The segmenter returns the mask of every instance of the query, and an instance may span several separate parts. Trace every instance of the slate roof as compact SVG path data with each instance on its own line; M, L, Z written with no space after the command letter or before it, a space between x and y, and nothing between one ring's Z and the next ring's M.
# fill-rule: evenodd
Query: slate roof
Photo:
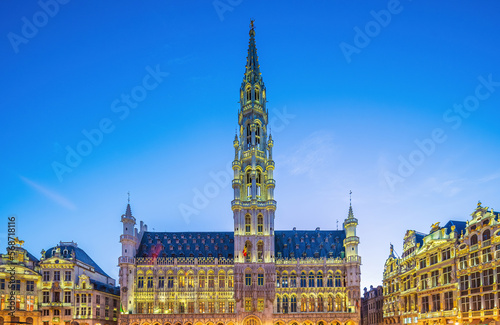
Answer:
M143 236L136 255L138 257L215 257L234 258L234 232L145 232ZM330 231L322 231L318 230L308 231L293 230L289 231L275 231L275 256L286 258L313 257L343 257L345 253L343 245L345 234L344 230Z
M110 293L116 295L120 295L120 288L118 287L101 282L90 279L90 284L91 282L94 286L94 290L95 289L102 292Z
M345 237L345 231L343 230L326 231L316 230L307 231L301 230L293 230L289 231L275 231L275 252L277 257L290 258L297 258L310 257L319 258L326 257L343 258L345 255L345 250L343 244Z
M96 272L101 274L107 277L111 277L105 273L87 254L85 251L77 247L70 245L62 245L60 246L52 247L47 250L44 254L44 258L51 258L55 252L56 248L60 247L60 257L63 258L68 258L68 259L72 257L72 253L74 250L76 259L80 261L93 267Z
M138 257L216 257L233 258L234 250L234 232L145 232L143 236L136 255Z
M447 233L449 233L451 232L451 228L454 224L455 228L455 231L460 235L462 231L464 231L467 225L466 222L462 221L457 221L451 220L447 222L444 227L441 228L447 228Z

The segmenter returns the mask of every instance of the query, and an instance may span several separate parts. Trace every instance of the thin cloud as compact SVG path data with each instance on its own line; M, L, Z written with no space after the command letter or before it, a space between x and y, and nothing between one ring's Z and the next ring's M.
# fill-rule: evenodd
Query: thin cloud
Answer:
M76 210L76 206L70 201L57 193L46 188L22 176L20 176L21 180L31 187L33 189L43 195L50 200L61 206L70 210Z

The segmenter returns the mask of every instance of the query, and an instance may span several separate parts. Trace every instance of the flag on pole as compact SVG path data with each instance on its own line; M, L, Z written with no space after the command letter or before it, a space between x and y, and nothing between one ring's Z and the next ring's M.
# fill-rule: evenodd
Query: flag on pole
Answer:
M243 252L243 256L245 256L246 258L247 254L247 248L246 243L244 247L242 254Z

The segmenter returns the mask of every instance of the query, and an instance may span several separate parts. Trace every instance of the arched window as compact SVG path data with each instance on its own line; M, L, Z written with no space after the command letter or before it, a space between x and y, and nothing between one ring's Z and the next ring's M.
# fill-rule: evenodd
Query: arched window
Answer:
M292 271L291 275L290 276L290 287L296 287L296 276L295 271Z
M337 295L336 298L335 311L342 311L342 299L340 295Z
M251 144L251 127L249 123L246 128L246 146L247 150L250 148Z
M318 306L317 311L319 312L323 312L323 306L324 308L323 304L324 306L323 296L321 295L318 296L318 302L317 300Z
M262 241L259 241L257 244L257 258L260 263L263 259L263 257L264 245Z
M491 236L490 235L490 230L488 229L484 231L482 235L482 241L484 241L489 240Z
M283 313L288 313L288 296L286 295L283 296L282 307Z
M307 310L307 298L304 294L301 298L301 312L306 312Z
M257 173L256 182L256 186L257 194L256 192L257 197L260 197L261 195L261 184L262 186L261 181L262 181L261 177L261 173L259 170Z
M307 283L306 272L304 271L301 272L300 285L302 287L307 287Z
M261 129L259 124L257 124L256 127L255 141L256 145L260 145Z
M311 295L309 299L309 310L310 312L314 312L315 310L315 299L313 295Z
M295 295L294 294L291 298L291 312L297 312L297 300Z
M219 280L218 282L219 288L224 288L225 286L225 280L226 278L224 273L222 272L220 272L219 275Z
M262 215L258 215L258 230L257 228L258 234L262 234L263 232L263 217Z
M260 100L260 92L259 88L255 88L255 100L258 101Z
M341 275L340 273L336 273L335 276L335 287L342 287L341 279Z
M334 310L334 299L333 295L329 295L328 297L327 306L327 311L329 312L333 312Z
M251 217L250 215L246 215L245 218L245 232L246 234L250 234L251 230Z
M276 301L276 307L277 313L280 313L281 311L281 301L280 296L277 296Z
M276 287L279 288L280 286L281 281L280 280L280 273L281 272L277 271L276 276Z
M246 174L246 181L247 195L249 198L252 194L251 193L251 189L252 181L250 172L249 170Z
M251 101L251 89L249 86L246 90L246 97L247 101Z
M323 287L323 275L321 271L319 271L317 275L317 287Z
M282 286L283 288L287 288L288 286L288 276L287 272L284 272L282 275L282 282L281 280Z
M327 287L333 287L333 275L330 271L330 273L328 273L327 282Z
M471 237L470 242L471 247L472 245L476 245L478 242L478 236L475 234Z
M315 279L314 272L312 271L310 271L309 276L309 287L314 287L315 285L314 281Z

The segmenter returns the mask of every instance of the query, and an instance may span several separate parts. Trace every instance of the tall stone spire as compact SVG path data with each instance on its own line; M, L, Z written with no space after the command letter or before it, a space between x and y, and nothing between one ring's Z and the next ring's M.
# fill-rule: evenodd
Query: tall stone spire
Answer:
M250 27L249 35L250 35L249 45L247 59L246 70L245 75L247 78L251 76L260 77L260 66L258 62L257 50L256 46L255 37L254 20L251 20Z

